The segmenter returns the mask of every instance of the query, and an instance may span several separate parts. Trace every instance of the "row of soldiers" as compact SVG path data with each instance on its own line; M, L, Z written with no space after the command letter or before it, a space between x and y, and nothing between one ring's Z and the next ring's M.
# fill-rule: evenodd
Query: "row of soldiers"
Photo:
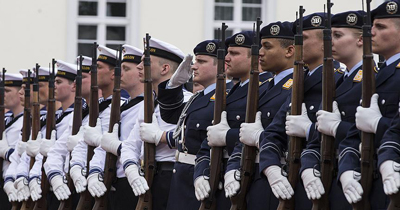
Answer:
M386 209L389 204L389 196L398 193L400 185L399 162L400 147L399 140L399 92L400 44L400 13L397 0L392 0L382 4L372 11L372 51L385 59L384 64L376 69L376 93L371 98L370 107L359 107L362 92L363 72L363 42L362 29L365 11L348 11L328 17L326 13L313 13L293 22L272 22L260 30L259 66L260 72L259 80L258 109L254 123L245 123L251 63L251 48L256 35L254 31L242 31L224 40L227 52L224 59L226 74L239 80L226 95L226 106L219 123L213 124L214 103L216 98L217 50L222 42L218 40L206 40L198 44L194 49L195 58L185 54L176 47L163 41L151 38L149 42L151 63L151 79L154 92L154 113L151 123L144 123L144 63L143 50L124 44L121 68L121 88L126 91L126 100L122 101L120 109L120 123L111 126L113 131L108 133L113 89L118 56L116 51L103 46L98 46L97 69L97 79L100 92L99 115L95 126L88 126L88 115L91 104L87 104L91 93L91 58L85 56L82 62L82 91L83 103L82 126L76 134L72 135L74 101L78 66L58 60L55 84L55 98L58 102L55 130L49 139L44 139L45 127L42 123L42 128L36 139L32 139L25 143L21 139L24 90L28 76L27 71L21 71L22 76L11 74L5 74L5 105L10 111L11 116L6 116L6 129L0 142L0 156L4 158L3 171L4 183L1 208L10 209L5 200L12 202L42 199L42 190L40 181L43 169L53 190L47 195L48 209L58 209L59 202L71 197L77 201L77 194L89 191L92 197L108 196L108 209L134 209L139 196L152 191L152 209L198 209L201 203L213 196L214 209L230 209L232 199L241 189L241 171L242 147L247 146L258 147L255 168L245 201L248 209L276 209L280 201L294 199L296 209L312 209L312 201L328 195L330 209L352 209L352 205L364 199L370 201L371 209ZM334 74L336 94L332 112L321 110L324 49L323 31L331 18L332 28L332 54L334 59L347 67L344 72L337 65ZM290 115L295 55L294 36L300 21L303 27L303 59L307 67L304 72L304 99L300 115ZM374 146L377 150L369 196L363 198L364 190L360 182L361 132L375 134ZM337 151L334 177L329 191L326 191L319 175L321 156L321 134L334 137ZM301 157L300 182L290 183L283 167L287 160L289 135L306 139ZM143 142L155 145L156 172L150 187L141 170L141 161L144 151ZM210 183L210 150L215 147L223 147L223 155L220 186L214 192ZM115 181L109 189L104 185L103 178L106 153L111 153L118 157ZM51 70L40 67L38 72L39 76L41 115L46 118L47 89ZM205 89L193 93L185 90L184 85L191 78ZM88 146L95 147L93 156L87 164ZM65 177L68 173L75 187L69 189ZM32 157L36 163L30 169L29 162Z

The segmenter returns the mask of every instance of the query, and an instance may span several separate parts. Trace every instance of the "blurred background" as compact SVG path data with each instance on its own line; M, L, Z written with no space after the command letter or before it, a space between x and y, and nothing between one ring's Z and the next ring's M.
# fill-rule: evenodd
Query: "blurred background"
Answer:
M227 37L242 30L252 30L253 24L257 17L261 17L263 22L262 26L274 21L294 21L300 4L306 9L305 15L316 12L323 12L326 0L0 0L0 68L4 67L10 72L16 73L21 68L31 68L37 63L47 67L53 58L75 63L76 57L80 54L91 56L91 46L94 41L114 49L120 44L129 44L143 49L143 38L147 32L153 37L170 43L177 46L185 53L191 53L196 44L206 39L212 39L216 37L216 31L223 21L228 25ZM362 0L331 0L334 4L332 14L349 10L362 10ZM383 0L374 0L371 4L371 9L385 1Z

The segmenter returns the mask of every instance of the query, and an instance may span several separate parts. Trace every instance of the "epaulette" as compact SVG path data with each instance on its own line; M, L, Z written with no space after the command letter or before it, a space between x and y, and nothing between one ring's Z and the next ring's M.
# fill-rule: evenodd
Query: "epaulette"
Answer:
M215 101L215 93L211 96L210 101ZM226 96L228 93L229 92L226 92Z
M353 79L353 82L361 82L362 80L362 74L363 70L360 69L357 73Z
M337 68L336 70L335 68L335 72L337 72L341 74L344 74L344 72L341 68Z
M400 68L400 62L399 62L396 67L396 68Z
M292 87L293 83L293 79L289 78L291 79L288 79L286 83L282 86L282 88L288 90Z

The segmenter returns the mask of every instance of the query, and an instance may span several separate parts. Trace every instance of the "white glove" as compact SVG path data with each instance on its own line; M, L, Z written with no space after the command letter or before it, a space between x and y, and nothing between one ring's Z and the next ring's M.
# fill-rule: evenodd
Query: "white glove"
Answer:
M208 144L210 147L215 146L225 146L226 144L226 135L230 127L227 121L227 115L226 111L223 111L221 114L221 120L218 124L210 126L207 127L207 136Z
M84 139L84 130L83 126L81 126L77 134L75 135L68 136L67 147L68 147L68 151L71 152L72 152L74 148L78 143L80 141Z
M385 194L387 195L391 195L396 193L399 191L400 183L400 174L399 172L394 170L396 168L398 169L400 166L397 162L390 160L386 160L388 161L383 162L380 167L380 172L382 176L382 180Z
M17 190L14 186L14 183L10 181L6 183L5 183L3 187L3 188L9 199L9 202L14 202L18 200L17 194Z
M51 185L53 189L53 191L55 195L59 201L66 200L68 199L71 194L71 193L67 185L64 183L63 178L61 175L57 175L51 179Z
M27 143L22 141L19 141L17 144L17 151L19 156L20 156L26 151Z
M7 140L5 131L3 131L2 136L2 140L0 140L0 158L1 156L4 160L5 158L5 154L6 156L7 151L9 151L10 147L9 148L8 142Z
M157 146L159 143L161 139L164 132L159 127L156 115L153 113L152 119L152 123L141 123L140 126L140 136L142 140L149 143L153 143Z
M379 108L378 101L379 95L375 93L376 94L373 94L371 98L370 107L368 108L364 108L360 106L357 107L357 110L355 116L356 125L359 130L369 133L376 133L377 128L382 115Z
M26 152L30 157L36 157L37 153L38 155L40 151L40 147L42 139L42 137L41 139L42 133L39 131L37 135L37 138L34 140L31 139L27 141L27 145Z
M337 102L335 100L332 105L332 112L324 111L326 110L320 110L316 113L317 119L317 127L318 131L326 135L332 136L335 137L336 135L337 129L341 121L341 117Z
M125 173L129 183L132 188L133 192L134 192L135 196L139 196L145 193L148 189L149 191L149 187L146 180L143 176L139 175L139 170L137 165L130 165L125 169Z
M33 179L29 182L29 186L31 197L34 202L38 200L42 197L42 193L41 186L38 181L39 181L39 178L35 178Z
M191 63L193 59L193 55L189 54L185 56L185 57L178 67L177 69L171 77L167 85L170 88L175 88L181 85L186 83L192 76L193 75L193 71L191 68Z
M322 183L320 178L315 176L313 172L314 172L314 169L309 168L304 170L301 175L306 193L309 200L313 200L320 199L323 194L325 194L325 191Z
M92 127L88 125L85 125L84 128L84 139L85 143L91 146L97 147L100 145L102 134L101 120L102 119L98 118L97 119L96 127Z
M344 194L347 200L350 204L355 203L356 203L362 199L363 190L361 184L354 177L354 176L358 176L361 174L357 172L352 170L344 172L340 177L340 180Z
M253 123L242 123L240 126L239 140L243 143L249 146L255 146L259 149L259 139L261 134L264 130L261 120L261 113L259 110L256 114L255 122Z
M208 180L208 176L207 178L204 176L199 176L194 182L195 191L195 195L198 201L201 201L208 197L211 190L210 185Z
M291 198L294 194L293 188L291 186L287 178L281 174L281 169L279 166L273 165L274 166L270 166L263 171L266 176L271 187L272 191L274 194L278 199L280 198L285 200L287 199L291 199Z
M14 186L17 190L18 200L19 202L28 200L29 196L30 198L30 193L28 185L24 185L26 184L23 182L27 182L27 179L24 177L20 177L14 182Z
M119 139L118 134L119 128L119 124L117 123L115 124L114 124L112 133L110 133L106 132L105 135L104 133L101 139L101 146L105 151L113 154L116 156L118 156L118 149L122 142Z
M48 140L46 139L41 141L40 148L40 152L43 156L47 157L47 154L52 146L55 144L56 138L56 132L57 131L53 130L52 129L51 136L50 140Z
M93 174L89 175L87 182L88 182L88 189L90 193L93 197L99 197L103 196L106 192L107 191L106 187L103 182L99 181L99 173L91 173Z
M77 193L80 193L85 191L86 190L87 182L86 177L82 175L82 167L78 165L74 165L70 170L70 174L71 178L72 179Z
M236 181L235 175L239 174L240 176L240 171L238 170L231 170L226 173L225 174L224 179L225 183L224 184L225 192L225 196L228 198L236 195L240 188L240 183L237 179Z
M295 136L303 138L305 138L308 130L310 126L312 123L308 117L306 107L304 103L302 103L302 114L300 115L288 115L286 118L286 125L285 130L286 128L286 134L290 136Z

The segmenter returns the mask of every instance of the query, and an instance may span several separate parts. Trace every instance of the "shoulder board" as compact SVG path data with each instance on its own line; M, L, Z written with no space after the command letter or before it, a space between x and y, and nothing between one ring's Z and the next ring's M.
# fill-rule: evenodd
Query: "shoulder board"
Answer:
M274 78L272 77L270 78L269 78L265 81L263 82L269 82Z
M375 73L378 73L378 69L375 65L374 68ZM399 68L400 68L400 67L396 67ZM399 64L400 66L400 63Z
M396 68L400 68L400 62L399 62L396 67Z
M282 88L288 90L292 87L293 83L293 79L288 79L286 83L282 86Z
M357 73L353 79L353 82L361 82L362 80L362 74L363 70L360 69Z
M210 97L210 101L214 101L215 99L215 93ZM229 92L226 92L226 96L228 93Z
M335 68L335 72L342 74L344 74L344 72L341 68L337 68L336 70Z

